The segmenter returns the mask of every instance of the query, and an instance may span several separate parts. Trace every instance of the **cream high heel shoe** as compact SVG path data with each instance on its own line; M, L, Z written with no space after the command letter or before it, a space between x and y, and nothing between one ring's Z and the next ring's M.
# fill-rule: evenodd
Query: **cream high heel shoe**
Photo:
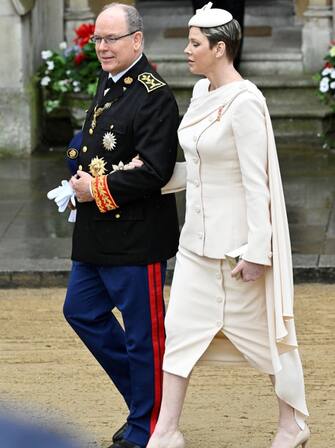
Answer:
M307 448L309 439L310 437L310 432L309 428L307 424L305 424L305 428L298 433L294 442L292 446L292 448L297 448L301 446L303 448Z
M158 442L153 441L153 447L158 448L185 448L185 441L183 436L181 432L180 431L176 431L172 433L168 433L162 437L159 438ZM150 441L146 448L151 448L152 445L151 445Z

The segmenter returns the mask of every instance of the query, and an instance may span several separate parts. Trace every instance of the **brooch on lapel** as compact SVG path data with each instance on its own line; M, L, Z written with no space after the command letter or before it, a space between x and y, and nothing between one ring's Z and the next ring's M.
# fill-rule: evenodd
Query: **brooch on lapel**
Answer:
M117 140L115 134L111 132L106 132L103 137L103 146L105 150L110 151L115 150L116 148Z
M220 121L222 117L223 113L223 111L224 107L222 106L218 109L218 112L217 116L216 121Z
M89 165L89 170L93 177L96 177L104 175L106 172L107 171L105 167L106 165L106 163L103 158L95 157L94 157Z

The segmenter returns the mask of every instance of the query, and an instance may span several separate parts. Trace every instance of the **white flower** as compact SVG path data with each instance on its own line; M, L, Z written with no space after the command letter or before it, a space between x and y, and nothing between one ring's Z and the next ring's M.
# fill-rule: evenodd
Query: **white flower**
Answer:
M80 82L76 80L74 81L73 82L73 86L76 87L80 86Z
M66 74L69 76L71 74L71 70L66 70Z
M324 83L320 82L319 90L323 93L326 93L329 89L329 83Z
M46 76L42 78L41 83L42 86L48 86L51 80L52 79L48 76Z
M64 41L59 44L59 48L62 50L65 50L67 47L67 42Z
M67 79L63 80L58 81L58 85L60 90L62 91L60 92L66 92L68 91L67 87L68 81Z
M322 72L321 71L322 76L326 76L330 74L332 71L329 67L325 67L327 68L324 68Z
M47 60L46 62L48 70L52 71L54 69L55 65L53 61L51 61Z
M335 89L335 81L332 81L330 84L330 88L333 89Z
M330 77L333 79L335 79L335 70L333 67L331 70Z
M75 93L77 93L81 91L80 87L74 87L74 89L73 89Z
M48 50L45 50L41 52L41 56L43 60L45 60L49 59L52 55L53 54L52 51Z
M329 78L325 77L323 78L322 78L320 82L319 89L322 93L326 93L329 89Z

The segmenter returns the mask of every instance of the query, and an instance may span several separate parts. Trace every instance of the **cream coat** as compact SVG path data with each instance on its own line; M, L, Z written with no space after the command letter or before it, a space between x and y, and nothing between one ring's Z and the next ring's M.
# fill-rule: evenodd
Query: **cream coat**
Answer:
M265 277L265 295L272 364L275 373L277 394L303 415L308 415L305 399L303 375L297 345L293 315L293 286L291 252L286 212L278 161L271 122L265 99L257 87L248 81L235 82L209 92L209 81L205 78L196 84L190 106L179 128L179 139L185 153L186 165L178 164L174 174L165 191L180 190L185 184L185 175L187 189L186 217L180 240L180 246L201 256L216 259L223 259L226 253L248 243L247 250L242 257L246 260L268 266ZM182 320L188 316L179 316Z

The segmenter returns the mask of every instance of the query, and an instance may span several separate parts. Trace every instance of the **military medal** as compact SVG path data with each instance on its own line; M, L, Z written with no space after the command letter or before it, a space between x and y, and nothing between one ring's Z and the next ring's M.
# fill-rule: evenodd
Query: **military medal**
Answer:
M91 127L89 130L89 134L92 135L96 126L96 122L98 117L106 110L109 109L114 102L117 101L118 98L117 98L111 102L106 103L103 107L99 107L95 106L93 113L93 118L91 123Z
M108 151L110 151L115 150L117 142L115 134L111 132L106 132L103 137L103 147Z
M73 148L69 148L67 152L67 156L72 160L76 159L78 157L79 153L77 149Z
M92 159L91 158L91 163L89 165L89 170L93 177L96 177L104 175L106 172L107 171L105 167L106 165L106 163L103 158L96 157Z
M124 83L127 85L131 85L133 82L133 78L131 77L127 77L124 79Z

